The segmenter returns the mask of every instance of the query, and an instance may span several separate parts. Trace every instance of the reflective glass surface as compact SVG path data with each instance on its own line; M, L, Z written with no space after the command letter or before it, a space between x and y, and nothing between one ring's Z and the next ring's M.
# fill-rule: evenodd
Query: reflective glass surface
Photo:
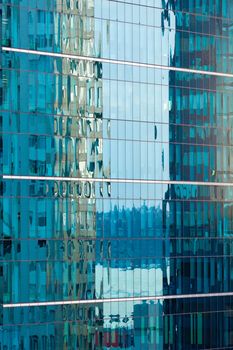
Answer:
M233 100L232 33L233 5L231 0L130 0L126 1L96 0L1 0L0 5L1 26L0 137L0 310L0 350L52 350L56 349L105 350L113 349L146 350L189 350L232 349L233 245L233 149Z

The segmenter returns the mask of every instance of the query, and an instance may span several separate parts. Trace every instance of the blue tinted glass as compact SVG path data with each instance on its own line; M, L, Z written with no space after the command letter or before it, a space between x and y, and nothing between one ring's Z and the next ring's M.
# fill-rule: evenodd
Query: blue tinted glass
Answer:
M3 0L0 6L1 30L0 143L0 225L0 305L1 315L0 350L21 349L40 350L69 349L190 350L231 349L233 345L231 328L233 229L232 149L233 145L232 123L232 26L233 6L230 0L187 1L157 0L114 1L104 0Z

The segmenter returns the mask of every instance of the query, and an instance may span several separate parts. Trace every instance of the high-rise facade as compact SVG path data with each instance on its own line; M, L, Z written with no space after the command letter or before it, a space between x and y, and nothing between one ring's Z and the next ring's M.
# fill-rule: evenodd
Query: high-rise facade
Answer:
M42 350L65 349L96 350L105 349L152 350L182 350L233 349L233 164L232 159L233 131L233 4L231 0L0 0L1 29L0 138L1 179L0 186L0 312L0 350Z

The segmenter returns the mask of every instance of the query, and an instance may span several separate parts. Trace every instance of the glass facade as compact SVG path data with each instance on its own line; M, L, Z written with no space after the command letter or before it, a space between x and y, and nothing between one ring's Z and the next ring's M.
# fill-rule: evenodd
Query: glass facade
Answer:
M102 350L117 349L140 350L188 350L233 349L233 157L233 91L233 0L0 0L1 31L0 132L0 312L0 350L55 350L59 349Z

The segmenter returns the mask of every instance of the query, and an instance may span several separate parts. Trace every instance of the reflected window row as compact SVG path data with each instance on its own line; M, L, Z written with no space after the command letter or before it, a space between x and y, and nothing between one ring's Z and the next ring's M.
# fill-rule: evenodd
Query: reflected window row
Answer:
M94 9L94 17L92 12L86 12L79 8L78 11L69 11L63 7L62 12L57 11L58 9L49 10L30 7L26 7L28 14L27 23L30 29L30 33L36 33L38 30L37 26L44 29L41 31L45 33L48 26L52 26L59 21L65 25L67 35L73 35L69 32L74 28L73 22L80 22L84 24L84 28L88 31L88 27L97 21L107 20L113 22L121 22L129 24L140 24L140 26L158 27L164 29L176 30L176 32L184 31L193 33L206 34L212 36L218 36L227 37L230 33L225 29L229 28L230 23L228 18L217 18L209 16L205 16L170 10L169 8L166 13L163 9L150 7L144 8L134 4L130 5L126 3L118 2L112 2L106 0L101 12L101 6L97 5ZM19 20L19 12L23 10L23 6L10 5L8 1L7 5L3 4L3 18L9 20L13 15Z
M131 120L123 118L114 119L104 114L103 118L97 118L95 115L91 114L86 117L57 115L25 113L5 111L0 114L0 120L2 125L1 134L32 134L32 137L46 136L80 138L92 138L100 135L104 139L108 138L130 140L137 139L143 141L160 141L166 137L163 135L169 133L169 142L199 143L204 144L221 145L232 145L233 141L232 128L229 124L233 123L233 119L229 118L227 121L228 127L223 127L225 120L220 118L213 120L219 124L214 125L212 120L205 120L203 125L194 124L192 113L189 114L189 119L185 124L173 123L169 121L157 120L154 121L150 120ZM170 116L179 118L177 109L175 113L170 114ZM185 111L180 110L181 113Z
M208 35L197 34L189 32L181 32L163 28L163 22L161 28L141 26L134 24L101 20L82 20L78 17L76 21L68 22L66 31L62 30L63 26L62 19L56 18L56 25L58 29L54 30L54 26L49 23L44 26L44 30L40 27L39 33L34 32L36 27L29 23L29 32L27 36L27 41L20 42L20 36L14 35L20 28L20 24L16 21L17 15L15 13L13 22L9 20L9 23L14 23L15 28L12 28L3 30L3 45L5 46L35 50L42 50L77 54L87 56L138 62L169 66L173 66L175 61L175 67L195 69L203 69L213 71L227 72L232 70L232 62L228 58L232 53L231 48L228 44L228 38L224 37L212 37ZM81 34L73 36L73 32ZM37 17L35 22L38 23Z
M204 18L208 17L227 18L231 17L232 11L230 7L231 3L230 0L218 1L220 0L209 0L205 1L197 0L192 0L187 2L186 0L180 0L179 2L171 1L162 3L161 7L161 0L134 0L124 1L116 5L111 3L107 0L102 0L102 10L101 6L97 6L97 4L101 4L97 0L95 3L95 8L99 8L99 11L106 12L108 14L111 9L115 10L118 5L122 12L133 9L137 12L135 9L136 8L146 16L146 12L148 7L152 12L154 8L156 8L172 12L181 12L188 15L203 16Z
M40 75L55 73L54 78L61 75L68 76L72 79L83 78L84 81L87 78L102 78L102 74L105 80L116 80L128 82L134 82L147 83L152 88L151 84L154 85L174 87L179 87L185 91L190 89L214 92L214 91L223 92L228 95L232 82L232 78L223 76L214 77L214 75L183 72L162 70L157 68L147 67L141 67L129 65L122 65L119 63L93 62L56 57L42 56L38 55L35 62L35 55L12 52L5 52L2 56L4 72L20 69L21 74L32 73L34 72ZM21 68L22 63L27 70ZM11 62L11 68L9 68L9 59Z
M64 114L67 116L77 116L81 119L84 117L92 119L97 124L101 124L99 120L103 118L114 120L140 121L144 123L149 122L157 124L164 123L200 125L200 127L217 126L224 128L232 128L231 109L232 111L231 93L227 93L220 91L214 92L163 86L111 80L97 80L93 83L93 79L87 80L84 84L80 82L80 78L69 77L62 75L58 80L58 76L51 74L43 74L39 72L21 72L13 70L11 71L5 70L5 76L7 83L3 90L3 99L2 110L6 110L20 111L20 113L51 114ZM23 98L24 93L23 89L18 90L17 85L23 77L32 81L27 87L32 91L26 104ZM56 132L60 130L64 130L64 124L63 126L54 119L54 126L50 117L50 125L49 130ZM56 86L65 93L62 95L53 90ZM37 89L30 89L31 84L39 89L40 95L37 94ZM111 132L111 124L108 125L110 131L106 130L107 134ZM12 123L11 128L17 127ZM218 142L221 142L221 134ZM153 130L154 138L156 132ZM103 100L104 102L104 112L103 109ZM83 124L85 128L85 122Z
M161 258L143 258L139 257L124 259L66 261L4 261L3 266L3 303L10 303L70 300L81 300L105 298L146 297L160 295L192 294L201 293L221 293L231 291L233 286L232 267L232 257L193 257ZM24 275L23 281L19 276Z
M5 121L2 136L3 140L7 138L13 139L25 137L29 142L29 146L34 146L37 148L45 148L47 144L52 143L52 139L55 143L70 144L78 143L78 147L82 147L82 143L96 143L96 138L100 136L102 140L114 140L120 142L151 142L165 144L167 143L172 144L184 145L215 147L228 147L233 146L233 129L213 128L207 128L192 126L184 126L167 124L124 121L106 120L100 121L95 119L89 120L75 120L75 118L68 118L67 125L62 126L62 128L58 128L57 120L61 119L65 121L66 118L54 118L50 123L47 116L44 125L49 132L46 133L42 131L36 132L29 130L21 132L19 129L26 129L27 125L17 126L17 130L10 130L7 126L7 121ZM98 130L92 129L92 125Z
M168 12L174 12L178 18L179 16L187 22L193 22L189 19L193 18L197 21L206 21L207 17L213 20L221 20L225 23L231 19L231 11L230 0L219 1L219 0L210 1L210 0L203 2L199 0L186 1L182 0L177 3L171 1L168 6L160 1L144 0L113 2L106 0L87 1L80 4L78 0L64 2L61 0L52 0L48 1L44 0L26 0L22 1L16 0L2 0L3 4L21 7L19 8L37 9L51 11L60 11L71 14L83 14L90 17L94 15L93 10L96 16L100 16L107 19L113 19L124 20L123 13L125 13L126 19L134 17L138 21L152 21L152 14L166 10Z
M86 261L91 262L96 259L100 263L104 260L128 258L126 259L165 258L175 258L200 257L205 256L206 258L213 257L224 257L227 259L233 255L233 237L226 239L221 238L213 239L206 238L202 239L196 237L183 239L177 238L173 239L167 238L145 239L145 237L130 239L113 239L107 235L104 239L84 240L82 239L65 240L49 238L47 239L9 239L1 241L0 245L1 255L0 261L28 261L28 263L35 261L63 261L84 262Z
M7 175L25 175L79 177L87 177L125 179L162 180L193 181L201 181L228 182L232 180L233 172L233 164L230 156L232 148L231 146L216 146L169 143L169 135L167 131L167 143L114 140L110 140L98 138L92 139L84 138L76 139L68 138L66 139L38 137L32 137L28 135L4 135L3 140L4 145L3 156L3 173Z
M120 210L124 207L128 208L132 207L139 208L145 206L152 207L161 206L162 201L168 205L172 202L176 203L180 202L187 203L189 205L200 202L204 205L216 206L218 204L220 205L231 206L233 198L233 187L229 185L223 186L219 185L217 186L181 184L160 184L133 182L112 182L110 178L108 182L92 182L92 178L90 181L59 181L52 178L50 181L38 180L3 180L1 184L1 193L6 201L26 198L32 200L50 201L56 199L69 203L71 199L75 199L77 203L92 203L95 198L99 203L103 203L104 207L112 208L116 205Z
M195 249L199 247L196 238L205 238L207 245L208 237L215 238L226 237L230 242L233 232L232 219L231 221L233 207L232 202L226 203L189 201L191 202L157 200L156 203L143 200L139 201L131 200L126 201L106 200L73 200L49 199L5 198L2 202L4 210L2 218L3 231L2 238L9 239L18 239L36 238L41 239L40 245L47 244L43 240L51 239L84 238L88 239L101 238L124 238L132 239L138 237L142 239L150 238L167 238L161 242L171 247L179 243L168 240L174 238L192 238ZM185 246L187 241L183 240L178 242Z
M65 321L63 323L55 322L52 328L47 324L36 325L30 324L30 328L25 324L17 325L17 331L8 325L5 327L8 337L4 332L3 339L4 349L9 350L15 347L20 343L23 346L29 344L31 350L52 350L59 346L66 347L68 343L73 349L78 348L86 349L90 348L94 348L98 350L107 350L110 348L121 348L133 350L148 350L152 347L156 347L157 349L174 350L178 347L183 348L187 348L191 346L195 349L199 350L206 349L212 350L219 346L218 349L230 349L233 343L230 334L230 330L232 326L232 318L230 312L225 315L222 313L216 313L206 314L200 313L196 315L189 314L186 316L153 316L147 317L143 315L144 308L141 305L137 312L142 312L141 318L135 319L134 324L105 323L102 327L97 321L93 321L83 327L76 321L71 322ZM210 338L210 327L213 329L218 329L218 332L211 332ZM148 307L153 313L154 307ZM35 335L39 331L39 335ZM224 332L227 328L227 333Z

